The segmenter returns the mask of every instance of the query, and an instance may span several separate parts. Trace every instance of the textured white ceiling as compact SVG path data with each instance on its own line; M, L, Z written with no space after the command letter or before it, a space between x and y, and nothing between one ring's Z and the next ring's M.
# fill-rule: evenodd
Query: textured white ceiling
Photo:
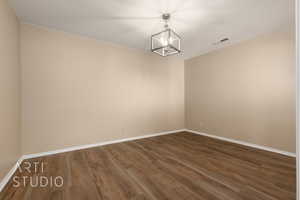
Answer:
M287 29L294 26L294 0L10 0L12 6L14 7L19 18L24 22L40 25L68 32L75 33L101 40L112 42L134 48L149 50L150 46L149 37L154 33L163 30L163 23L159 16L163 13L172 13L170 24L173 29L183 37L183 58L188 58L247 39L251 38L257 35L274 31L281 29ZM230 38L230 41L221 45L212 45L217 41L225 37Z

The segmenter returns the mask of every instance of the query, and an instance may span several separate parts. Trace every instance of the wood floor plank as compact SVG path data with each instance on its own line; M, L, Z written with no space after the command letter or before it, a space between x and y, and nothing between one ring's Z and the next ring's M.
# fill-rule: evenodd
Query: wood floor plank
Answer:
M45 167L31 165L29 170L18 171L13 175L21 178L30 176L33 180L42 176L48 178L63 177L63 183L61 187L47 185L47 187L33 186L29 177L18 187L14 187L15 182L12 178L0 194L0 200L84 200L205 200L296 200L296 162L294 158L241 145L202 136L186 132L178 133L92 148L32 159L22 163L21 169L26 168L26 162L35 163L44 163Z
M100 200L102 199L99 194L97 189L92 175L88 167L85 151L77 151L67 155L68 157L67 162L69 162L70 170L70 181L69 185L66 190L66 194L65 199L79 200L83 199L90 200Z

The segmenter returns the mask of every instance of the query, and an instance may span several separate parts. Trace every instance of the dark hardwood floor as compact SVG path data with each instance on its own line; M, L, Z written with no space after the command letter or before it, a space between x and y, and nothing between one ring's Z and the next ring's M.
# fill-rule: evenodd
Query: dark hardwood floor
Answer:
M296 200L296 162L294 158L243 146L185 132L115 144L94 148L53 155L29 160L31 163L36 162L38 167L31 166L31 173L27 169L24 162L21 167L22 171L17 171L15 175L19 178L14 180L12 179L0 195L0 200L58 200L62 199L67 200L164 200L247 200ZM59 188L61 182L55 185L43 187L30 184L30 178L25 179L25 184L19 182L28 176L34 180L42 176L48 178L63 177L63 186ZM19 188L13 186L17 184L16 180L20 184Z

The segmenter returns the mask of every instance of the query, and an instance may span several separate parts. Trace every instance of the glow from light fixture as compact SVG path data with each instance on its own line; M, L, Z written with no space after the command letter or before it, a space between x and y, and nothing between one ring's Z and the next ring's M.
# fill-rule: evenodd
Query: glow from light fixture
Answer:
M160 40L160 41L163 46L167 46L168 45L168 41L164 38L162 37Z

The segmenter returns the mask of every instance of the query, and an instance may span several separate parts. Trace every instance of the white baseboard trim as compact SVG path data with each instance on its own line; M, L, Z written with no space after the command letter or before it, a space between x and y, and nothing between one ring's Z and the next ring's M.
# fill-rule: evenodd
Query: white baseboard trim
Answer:
M0 184L0 192L1 192L12 177L15 172L18 168L19 164L21 164L23 160L40 157L50 155L67 152L84 149L96 147L101 146L129 141L147 138L159 136L164 135L181 132L185 132L184 131L196 134L213 138L226 141L243 145L259 149L277 153L282 154L287 156L296 157L296 154L294 153L283 151L276 149L264 146L254 144L237 140L208 134L195 131L187 129L178 129L180 130L169 131L152 134L122 139L104 142L92 144L76 146L66 148L58 150L51 151L33 154L23 155L1 181Z
M127 138L116 140L98 143L85 145L75 146L62 149L45 152L33 154L23 155L1 181L0 184L0 192L1 192L12 177L15 172L18 168L19 164L21 164L24 160L34 158L50 155L67 152L84 149L95 147L102 146L110 144L118 143L135 140L153 137L164 135L181 132L186 131L186 129L178 129L180 130L176 130L163 132L151 134L140 136Z
M40 157L50 155L67 152L84 149L90 148L107 145L110 144L118 143L135 140L142 139L146 138L159 136L164 135L181 132L186 131L186 129L178 129L180 130L176 130L163 132L151 134L140 136L127 138L116 140L109 141L92 144L84 145L69 147L62 149L45 152L38 153L32 154L28 154L23 156L23 159L28 159Z
M288 156L292 157L296 157L296 154L291 152L284 151L269 147L255 144L241 141L239 140L231 139L223 137L213 135L196 131L192 130L186 129L186 131L192 133L217 139L229 142L238 144L255 148L262 150L268 151L271 152L277 153Z
M19 164L21 164L23 160L23 156L21 156L21 157L10 170L2 180L1 179L0 186L0 192L1 192L12 177L18 168Z

